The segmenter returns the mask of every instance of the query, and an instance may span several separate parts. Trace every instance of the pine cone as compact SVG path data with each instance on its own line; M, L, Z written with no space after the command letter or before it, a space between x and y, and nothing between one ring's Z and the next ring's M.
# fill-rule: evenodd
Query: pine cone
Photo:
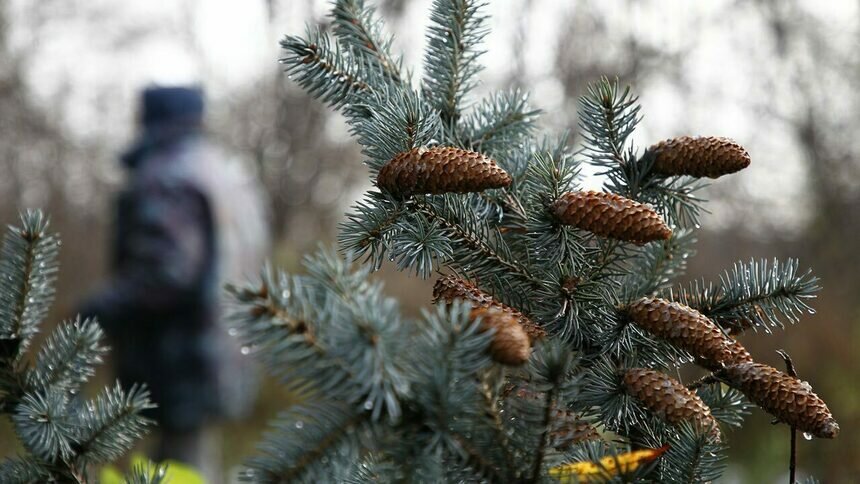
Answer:
M672 232L655 211L647 206L615 194L591 191L568 192L560 196L551 206L551 210L562 224L574 226L601 236L632 242L639 245L655 240L664 240L669 238Z
M627 392L642 403L646 408L670 424L676 424L686 421L691 421L701 429L707 431L719 442L720 432L717 422L711 414L710 410L700 397L679 382L664 374L654 370L642 368L631 368L626 370L623 376L623 382Z
M546 334L544 330L519 311L498 301L471 283L454 275L446 275L436 281L433 291L434 304L440 300L450 303L457 298L470 302L475 308L496 308L511 314L519 323L533 341L544 338Z
M753 361L751 356L740 343L725 334L706 317L697 311L685 305L659 298L651 298L643 297L628 306L627 313L634 323L650 333L692 354L701 365L713 371L719 370L723 365L727 365Z
M550 438L552 447L558 450L563 450L577 444L588 441L597 440L601 438L599 433L591 423L581 418L575 413L569 410L556 410L553 427L551 427Z
M492 329L496 330L489 348L492 359L499 363L515 366L524 364L529 358L531 351L531 345L527 334L514 316L502 310L494 308L476 308L471 311L470 316L473 319L481 318L481 331Z
M510 185L512 178L491 159L483 154L452 147L438 147L428 148L420 147L397 155L383 166L377 177L377 185L397 195L456 193L479 192L487 189L505 187Z
M726 382L742 391L745 395L762 408L784 422L797 428L802 431L821 438L835 438L839 432L839 427L824 401L813 392L809 383L781 372L775 368L762 364L750 362L727 367L723 373Z
M551 407L552 417L550 427L550 434L551 446L559 450L590 440L600 440L601 436L593 424L582 418L580 414L564 407L559 407L557 401ZM545 393L535 391L525 388L518 388L511 386L506 393L512 393L517 398L527 400L544 402L546 397Z
M694 137L684 136L663 141L650 147L648 151L652 152L655 157L653 168L655 172L666 175L687 175L695 177L704 177L715 178L738 171L747 167L751 162L749 154L743 147L731 139L719 137Z

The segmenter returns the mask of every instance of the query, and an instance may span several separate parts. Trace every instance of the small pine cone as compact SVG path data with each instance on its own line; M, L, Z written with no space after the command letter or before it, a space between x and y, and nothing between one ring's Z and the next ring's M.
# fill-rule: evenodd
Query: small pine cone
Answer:
M551 210L562 224L574 226L601 236L627 241L640 245L655 240L664 240L670 238L672 232L655 211L646 205L625 198L615 194L592 191L580 191L578 192L568 192L560 196L551 206Z
M659 298L651 298L643 297L628 306L627 313L634 323L645 330L675 346L691 353L701 365L713 371L719 370L723 365L727 365L753 361L751 356L740 343L725 334L709 319L697 311L685 305Z
M599 433L591 423L581 418L576 414L569 410L556 410L555 421L550 433L551 445L558 450L562 450L586 441L599 440L601 437Z
M676 424L686 421L692 422L701 429L708 432L719 442L720 432L717 422L711 414L710 410L700 397L676 380L658 371L642 368L631 368L626 370L623 376L623 383L627 392L639 401L649 410L670 424Z
M743 147L731 139L720 137L694 137L684 136L659 142L648 149L655 157L653 168L655 172L666 175L687 175L695 177L704 177L715 178L736 172L747 167L751 162L749 154Z
M508 187L513 179L491 159L483 154L452 147L438 147L428 148L420 147L397 155L383 166L377 177L377 185L397 195L456 193L479 192L487 189Z
M542 339L546 334L544 330L519 311L498 301L471 283L454 275L447 275L438 279L434 286L433 293L433 303L443 300L449 304L458 298L470 302L475 308L496 308L511 314L519 323L529 336L531 341Z
M494 308L477 308L472 310L470 317L474 319L481 318L481 328L483 332L492 329L496 330L489 348L492 359L499 363L514 366L524 364L529 358L531 351L531 345L527 334L514 316L502 310Z
M839 426L833 417L825 402L813 392L809 383L786 374L770 366L757 363L749 362L727 367L723 373L726 382L740 390L749 398L763 409L775 416L780 420L805 432L821 438L835 438L839 432Z
M550 438L552 447L561 450L586 441L602 439L600 434L592 423L582 418L580 414L569 409L558 406L559 401L552 405L552 421L550 427ZM527 400L544 402L547 394L520 387L509 386L505 393L512 394L516 398Z

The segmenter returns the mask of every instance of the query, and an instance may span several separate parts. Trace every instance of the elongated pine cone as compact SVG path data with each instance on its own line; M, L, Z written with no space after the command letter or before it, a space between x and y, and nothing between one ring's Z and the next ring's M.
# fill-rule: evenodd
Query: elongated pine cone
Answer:
M825 402L813 392L809 383L793 377L767 365L750 362L727 367L723 373L728 384L738 389L759 406L782 421L797 428L802 431L821 438L835 438L839 432L839 426L833 417Z
M601 236L630 242L640 245L655 240L664 240L670 238L672 232L657 213L648 206L611 193L591 191L578 191L564 193L552 204L551 209L555 216L562 224L574 226Z
M700 397L680 383L667 375L654 370L643 368L631 368L626 370L623 376L623 383L627 392L639 401L649 410L670 424L676 424L686 421L690 421L719 441L720 437L719 427L708 406L702 401Z
M531 344L528 336L515 317L508 313L496 308L474 308L469 315L473 319L481 318L481 331L487 331L491 328L495 330L489 349L492 358L497 362L514 366L524 364L528 359L531 352Z
M628 306L627 313L634 323L648 332L692 354L700 365L713 371L719 370L722 366L753 361L751 356L741 344L725 334L712 322L699 312L685 305L659 298L651 298L643 297Z
M377 177L377 185L397 195L457 193L478 192L492 188L508 187L513 179L491 159L483 154L452 147L438 147L428 148L420 147L397 155L383 166Z
M511 314L519 323L533 341L544 338L546 334L544 330L519 311L498 301L471 283L454 275L447 275L438 279L434 286L433 293L433 303L443 300L449 304L458 298L470 302L475 308L496 308Z
M731 139L720 137L696 137L684 136L659 142L648 149L655 157L653 168L655 172L666 175L687 175L695 177L704 177L715 178L736 172L747 167L751 162L749 154L743 147Z

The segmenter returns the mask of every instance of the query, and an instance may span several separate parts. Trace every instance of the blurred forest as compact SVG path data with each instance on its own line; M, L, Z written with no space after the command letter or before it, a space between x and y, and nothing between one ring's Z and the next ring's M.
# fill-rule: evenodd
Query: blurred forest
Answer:
M577 129L577 100L587 83L606 75L630 84L641 97L645 119L635 139L639 147L680 134L727 135L745 145L754 160L751 168L708 189L711 213L704 219L697 256L692 260L689 277L712 279L738 259L799 256L803 268L813 268L823 285L814 316L773 335L745 334L743 344L761 361L780 367L776 349L788 348L802 378L809 380L829 405L843 430L836 441L799 441L799 469L826 482L853 482L860 473L860 387L860 249L860 141L860 1L755 1L507 0L493 2L482 90L515 84L533 92L531 103L544 110L543 127L554 132ZM276 41L284 34L302 32L304 23L324 23L329 3L322 0L273 0L234 2L173 1L146 8L110 1L0 0L0 222L13 223L20 207L44 207L63 238L58 296L48 325L64 319L104 274L112 195L122 177L115 156L132 137L137 91L151 82L201 81L209 91L209 130L254 168L267 192L274 238L274 262L294 269L302 255L321 240L332 240L344 211L369 183L356 146L348 140L344 120L301 92L281 72ZM725 474L725 482L783 482L787 477L789 428L771 425L766 414L756 411L730 438L732 468ZM406 48L405 64L414 66L424 50L421 37L429 0L379 0L375 2L396 34L395 48ZM289 398L266 386L251 422L232 424L224 454L230 467L250 452L267 418ZM380 274L409 312L430 303L430 285L386 268ZM174 57L173 51L183 52L174 62L191 74L154 76L149 68ZM15 452L14 444L1 423L0 456ZM208 15L208 5L218 5L224 15ZM218 49L221 45L241 47L231 55Z

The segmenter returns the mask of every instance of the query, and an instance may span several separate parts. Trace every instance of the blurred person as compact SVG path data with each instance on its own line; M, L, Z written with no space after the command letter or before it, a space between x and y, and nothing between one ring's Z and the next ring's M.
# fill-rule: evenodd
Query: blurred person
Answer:
M98 317L112 344L118 375L123 384L146 383L157 406L150 415L159 424L154 460L172 459L188 463L201 471L208 482L221 482L220 440L217 435L218 419L240 416L250 408L256 389L252 372L219 322L223 282L258 272L269 241L258 187L238 162L231 160L203 133L204 101L201 89L189 87L151 87L142 92L139 138L121 158L128 179L117 199L111 275L106 285L84 304L82 315Z

